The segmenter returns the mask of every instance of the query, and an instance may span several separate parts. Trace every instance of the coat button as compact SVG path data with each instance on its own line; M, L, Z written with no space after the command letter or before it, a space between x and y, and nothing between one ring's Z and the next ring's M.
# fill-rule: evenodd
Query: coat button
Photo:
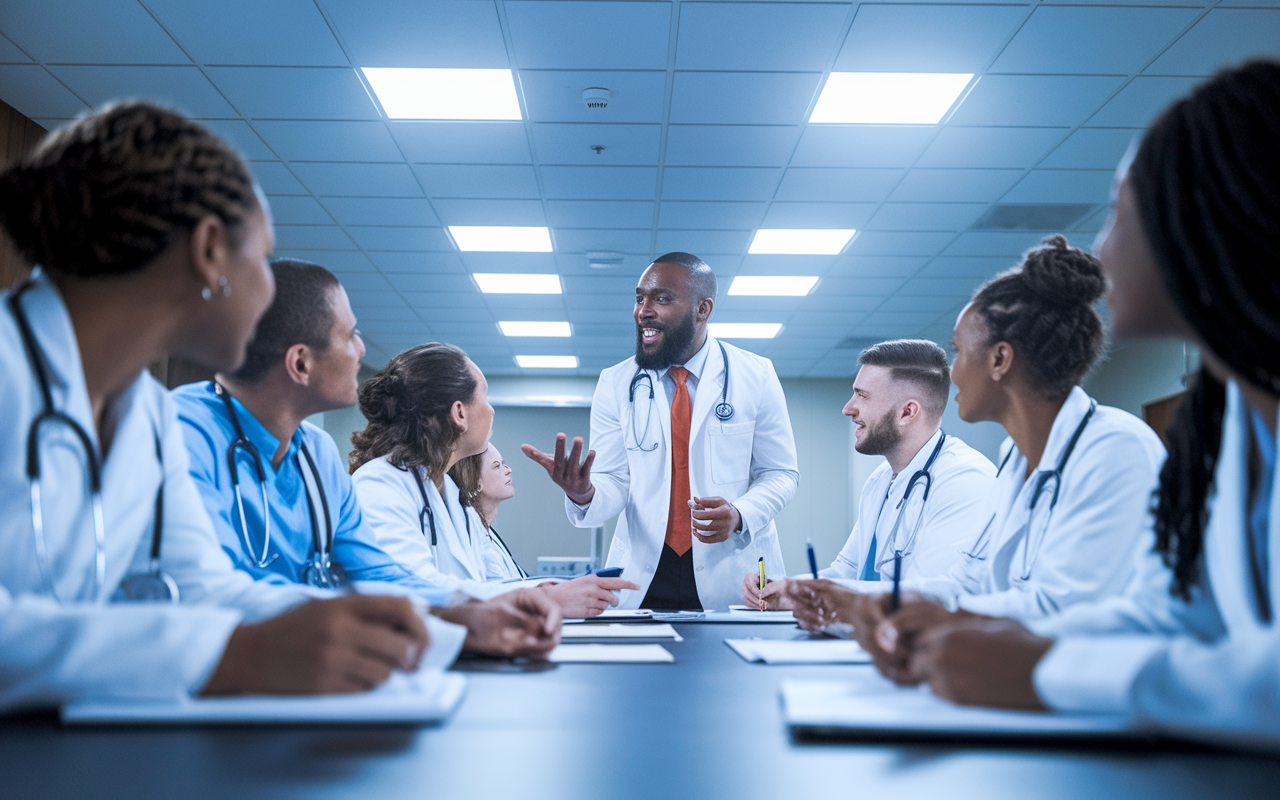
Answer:
M704 571L705 567L701 566L699 566L695 569L699 572Z

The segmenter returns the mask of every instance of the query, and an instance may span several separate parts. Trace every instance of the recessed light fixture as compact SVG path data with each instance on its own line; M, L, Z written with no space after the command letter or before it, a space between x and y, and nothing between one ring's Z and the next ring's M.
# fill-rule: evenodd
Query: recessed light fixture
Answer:
M473 277L482 293L509 294L562 294L562 289L559 276L555 274L535 274L473 273Z
M776 337L782 327L782 323L708 323L708 329L712 336L719 338L750 338L767 339Z
M516 355L515 360L519 367L526 368L578 368L578 360L576 356Z
M856 233L855 229L759 229L753 239L748 254L833 255L839 254Z
M503 334L509 337L571 337L571 330L568 322L558 321L500 321L498 324Z
M812 123L925 124L937 124L972 79L974 74L930 73L888 73L832 72L808 121Z
M522 120L511 69L382 68L362 68L363 72L388 116L395 119Z
M548 227L499 226L447 226L460 251L517 252L553 252Z
M746 276L740 275L734 278L728 291L728 295L763 296L804 296L810 293L818 280L818 276Z

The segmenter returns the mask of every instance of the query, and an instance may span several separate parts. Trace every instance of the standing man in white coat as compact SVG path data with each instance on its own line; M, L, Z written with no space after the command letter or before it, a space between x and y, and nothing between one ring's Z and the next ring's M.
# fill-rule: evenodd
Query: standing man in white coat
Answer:
M883 591L882 581L892 581L895 556L901 556L900 573L904 580L943 576L961 556L963 548L976 538L991 516L988 497L994 484L995 466L984 456L941 428L941 419L947 404L951 380L947 354L937 343L926 340L892 340L875 345L861 352L852 395L842 411L856 427L854 449L865 455L884 456L886 460L871 473L862 490L858 520L845 545L831 566L822 570L820 575L861 591ZM755 608L763 597L770 608L788 608L787 579L769 582L762 593L758 587L758 573L750 570L743 579L742 591L744 603Z
M786 575L773 518L793 498L799 479L793 435L781 385L769 360L711 338L706 330L716 299L717 278L708 265L692 254L676 252L661 256L643 272L636 290L637 355L602 372L593 398L591 420L591 450L580 464L583 441L577 436L566 458L566 435L558 434L554 457L525 444L524 453L543 466L565 492L568 518L577 527L595 527L620 514L607 564L624 568L623 577L640 585L640 590L623 593L620 608L724 609L741 598L740 580L763 556L768 574Z

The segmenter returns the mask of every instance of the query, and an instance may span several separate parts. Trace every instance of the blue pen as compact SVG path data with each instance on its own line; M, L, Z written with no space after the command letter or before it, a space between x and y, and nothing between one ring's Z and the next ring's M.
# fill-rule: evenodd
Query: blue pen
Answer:
M813 579L818 579L818 570L815 553L811 540L806 539L806 543L808 559Z
M900 605L901 562L902 558L901 553L895 553L894 562L892 592L890 604L890 611L895 612L899 609Z

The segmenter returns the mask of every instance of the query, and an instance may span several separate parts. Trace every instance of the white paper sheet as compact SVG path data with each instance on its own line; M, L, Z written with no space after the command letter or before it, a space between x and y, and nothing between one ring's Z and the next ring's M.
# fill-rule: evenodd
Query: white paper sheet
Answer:
M565 619L564 624L574 624L613 621L647 621L654 613L648 609L609 609L594 617L585 619Z
M560 644L549 654L548 660L558 663L675 663L674 656L660 644Z
M670 624L627 625L618 623L609 624L592 624L576 625L562 628L561 640L586 639L668 639L679 642L684 640Z
M848 681L784 680L781 691L786 722L791 726L863 735L874 734L913 734L959 736L1016 735L1020 736L1137 738L1142 732L1130 728L1125 718L1111 715L1085 715L999 710L956 705L935 696L926 687L899 687L867 670L864 675Z
M465 676L432 670L409 675L398 673L377 689L366 693L316 696L256 696L201 698L96 700L71 703L61 708L62 723L71 725L274 724L430 723L446 720L461 701L467 683Z
M700 623L778 623L796 625L796 620L790 611L768 611L764 612L754 611L687 611L683 612L653 612L652 619L656 621Z
M747 662L761 662L772 665L785 664L862 664L871 662L871 657L854 641L829 639L797 640L727 639L726 643Z

